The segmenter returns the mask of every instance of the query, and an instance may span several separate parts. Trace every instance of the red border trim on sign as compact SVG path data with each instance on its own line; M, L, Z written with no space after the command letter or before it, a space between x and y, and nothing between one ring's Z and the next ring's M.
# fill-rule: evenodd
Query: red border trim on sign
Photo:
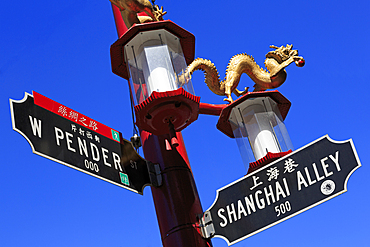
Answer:
M78 112L44 96L34 91L33 92L34 100L34 104L35 104L62 117L75 123L80 125L85 128L102 135L117 142L120 142L120 132L117 131L88 117Z

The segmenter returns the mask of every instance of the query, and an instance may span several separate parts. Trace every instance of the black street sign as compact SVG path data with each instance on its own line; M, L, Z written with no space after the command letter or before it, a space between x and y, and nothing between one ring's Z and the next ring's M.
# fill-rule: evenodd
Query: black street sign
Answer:
M25 137L31 146L34 153L62 164L137 193L142 194L145 186L151 184L153 166L147 166L147 162L141 157L137 153L130 142L122 138L121 133L71 109L33 91L33 95L26 93L24 98L19 101L10 99L13 129Z
M339 195L347 191L348 179L355 170L361 166L357 153L351 140L340 142L332 140L326 135L286 156L218 190L216 198L212 206L203 214L203 223L208 231L205 235L222 238L230 245L236 243L257 233L307 210Z

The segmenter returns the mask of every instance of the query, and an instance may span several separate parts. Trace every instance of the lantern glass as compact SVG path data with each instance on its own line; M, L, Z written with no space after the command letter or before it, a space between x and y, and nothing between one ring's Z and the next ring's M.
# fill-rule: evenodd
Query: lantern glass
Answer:
M191 94L195 93L190 79L190 75L186 73L187 65L182 50L179 38L163 29L138 33L134 38L125 45L125 60L130 72L130 83L135 105L139 104L149 97L153 91L162 92L170 91L178 89L182 87ZM182 80L178 78L186 78L186 80Z
M294 148L293 147L289 135L287 131L278 107L277 103L269 97L260 97L256 98L251 98L236 106L231 112L229 119L244 163L247 169L250 163L263 158L268 152L275 153L284 152Z

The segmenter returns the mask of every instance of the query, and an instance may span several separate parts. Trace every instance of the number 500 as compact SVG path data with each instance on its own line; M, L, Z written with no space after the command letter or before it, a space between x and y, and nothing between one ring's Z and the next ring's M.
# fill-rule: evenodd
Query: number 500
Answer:
M275 206L275 210L277 214L276 216L278 217L282 214L286 214L284 213L291 211L291 206L289 201L285 201L287 202L281 204L277 206Z

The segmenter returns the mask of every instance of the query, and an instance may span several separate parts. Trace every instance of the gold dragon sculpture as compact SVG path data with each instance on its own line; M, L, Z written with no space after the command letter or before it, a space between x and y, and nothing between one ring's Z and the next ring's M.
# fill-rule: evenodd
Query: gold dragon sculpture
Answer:
M209 59L198 58L193 61L187 68L184 74L179 79L180 83L184 83L187 79L190 79L193 72L197 70L203 70L205 77L205 82L212 92L218 95L226 95L225 101L233 102L231 95L232 92L238 97L248 92L248 87L244 91L240 91L236 88L239 83L241 75L245 73L255 82L254 91L262 91L279 87L285 82L287 75L285 68L290 64L294 62L299 67L304 66L305 62L302 56L298 56L298 51L293 49L292 45L277 47L273 45L269 47L276 49L266 54L265 65L267 71L260 67L255 61L253 57L244 53L233 56L230 60L226 70L226 75L224 80L220 81L218 72L214 64Z
M163 12L163 7L160 8L156 5L153 6L148 0L110 0L110 2L117 6L120 10L123 19L128 29L134 24L138 24L147 22L163 20L163 16L168 12ZM139 16L136 14L144 12L150 16ZM156 1L152 1L153 3Z

